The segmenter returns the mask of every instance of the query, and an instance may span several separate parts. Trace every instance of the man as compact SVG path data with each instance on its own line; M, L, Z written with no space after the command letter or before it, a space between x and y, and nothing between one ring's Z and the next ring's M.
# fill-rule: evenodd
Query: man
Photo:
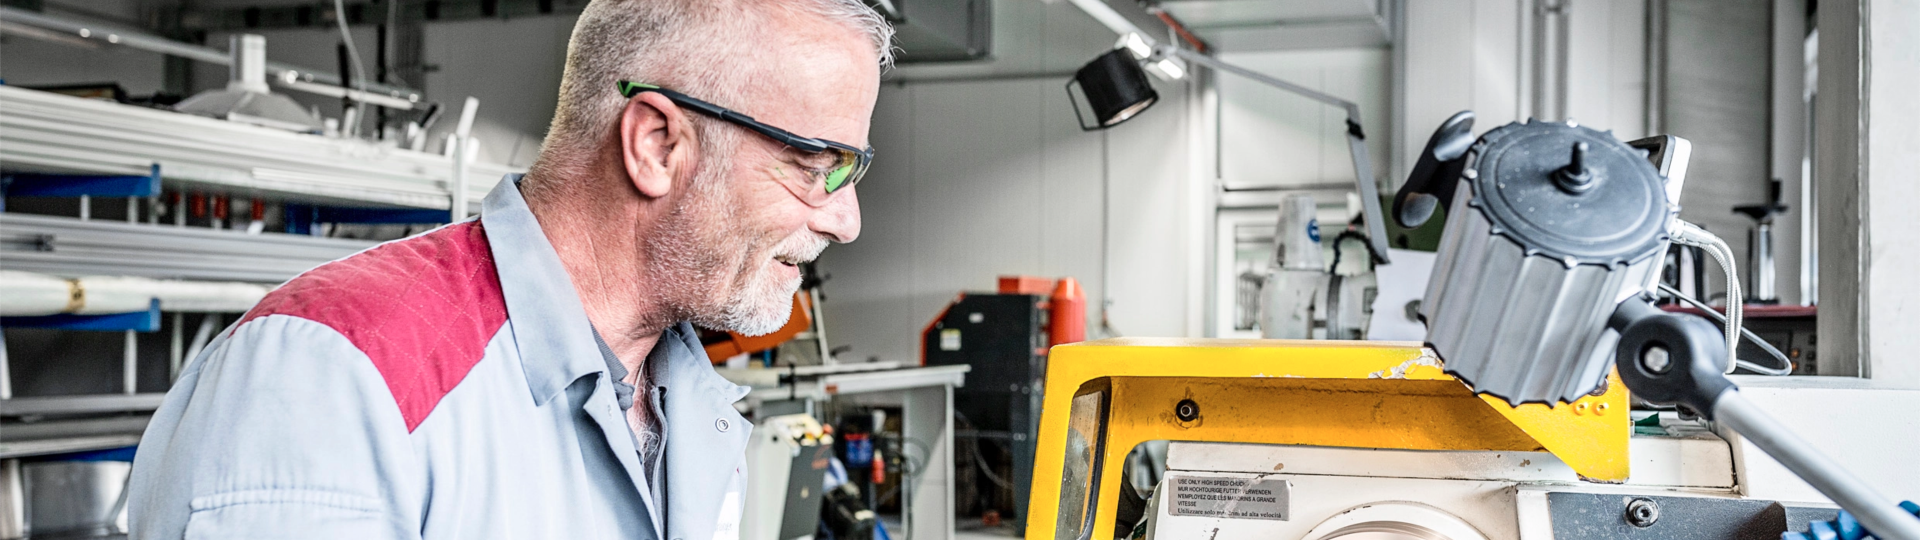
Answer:
M746 392L715 375L688 323L763 335L784 324L800 279L797 264L814 259L828 243L854 241L860 225L854 187L872 154L864 145L892 30L859 0L598 0L584 9L572 37L556 115L539 161L524 178L508 177L486 197L480 218L387 244L307 272L272 293L191 363L154 417L135 460L129 505L135 538L634 538L682 540L737 537L748 425L731 407Z

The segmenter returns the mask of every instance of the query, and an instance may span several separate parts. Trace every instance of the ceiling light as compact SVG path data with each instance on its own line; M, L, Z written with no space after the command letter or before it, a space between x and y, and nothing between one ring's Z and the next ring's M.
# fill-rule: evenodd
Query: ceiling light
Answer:
M1141 34L1129 32L1120 37L1115 46L1116 49L1124 49L1130 52L1135 60L1145 60L1153 56L1153 46Z
M1174 58L1164 58L1147 63L1146 70L1150 73L1166 81L1181 80L1185 75L1185 67L1184 63Z

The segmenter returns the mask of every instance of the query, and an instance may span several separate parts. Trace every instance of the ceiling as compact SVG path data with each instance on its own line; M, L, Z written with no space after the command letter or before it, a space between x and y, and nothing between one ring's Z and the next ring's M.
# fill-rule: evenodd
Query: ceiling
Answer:
M1391 43L1390 16L1393 0L1161 0L1156 4L1219 51L1232 52L1385 46Z

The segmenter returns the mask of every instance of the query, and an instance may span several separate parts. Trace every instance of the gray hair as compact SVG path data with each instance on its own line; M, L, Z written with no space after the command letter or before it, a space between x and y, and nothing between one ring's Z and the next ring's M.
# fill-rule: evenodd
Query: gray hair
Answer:
M533 168L546 174L567 175L586 163L567 158L596 150L612 132L626 103L615 87L623 79L665 86L727 107L739 106L747 85L740 61L760 53L754 33L763 27L768 8L784 8L814 15L865 35L872 43L882 70L891 65L893 28L861 0L594 0L583 10L571 36L556 109L541 156ZM728 152L737 141L737 134L708 122L695 121L709 159ZM556 157L573 163L553 162Z

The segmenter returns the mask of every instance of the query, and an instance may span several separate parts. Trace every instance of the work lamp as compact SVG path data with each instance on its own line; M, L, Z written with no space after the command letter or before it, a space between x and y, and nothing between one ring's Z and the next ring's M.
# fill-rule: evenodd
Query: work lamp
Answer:
M1159 97L1132 53L1125 48L1116 48L1096 58L1077 71L1073 79L1065 86L1074 104L1075 114L1083 130L1090 131L1113 127L1135 116L1155 103Z

